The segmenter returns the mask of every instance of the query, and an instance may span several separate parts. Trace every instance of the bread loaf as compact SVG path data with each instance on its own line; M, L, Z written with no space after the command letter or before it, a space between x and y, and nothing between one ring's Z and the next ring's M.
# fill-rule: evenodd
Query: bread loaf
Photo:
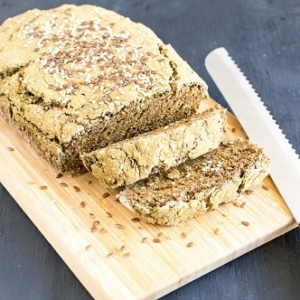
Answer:
M179 56L170 45L166 45L147 27L106 9L90 5L77 6L73 5L64 5L57 8L43 11L35 9L6 20L0 27L0 112L11 125L18 130L37 151L58 169L72 173L80 173L85 170L80 155L139 134L159 128L181 119L185 118L198 111L200 102L208 98L207 85Z
M114 188L125 185L131 184L139 180L146 178L152 174L167 170L183 162L188 159L192 159L206 153L212 149L217 148L221 142L226 128L226 121L225 110L219 106L208 110L201 114L195 114L188 118L173 123L166 127L162 128L140 135L136 137L115 143L87 154L82 155L83 162L86 167L100 182L104 187Z
M177 167L172 168L168 171L159 175L150 176L149 178L128 186L116 196L121 202L139 217L146 222L160 225L171 226L218 208L221 203L227 203L236 200L239 195L247 190L256 186L268 175L270 167L270 160L264 153L263 149L247 140L242 139L224 141L218 149L213 150L207 154L196 159L187 161Z

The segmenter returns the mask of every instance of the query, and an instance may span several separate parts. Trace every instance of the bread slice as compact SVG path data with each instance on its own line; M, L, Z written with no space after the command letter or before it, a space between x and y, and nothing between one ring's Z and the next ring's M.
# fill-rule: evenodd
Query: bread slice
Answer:
M106 147L81 156L85 166L101 183L104 187L114 188L125 185L131 184L139 180L146 178L152 174L167 170L189 159L195 158L213 149L218 147L222 140L226 125L225 110L219 106L215 106L201 114L196 114L186 119L173 123L166 127L149 132L127 140L112 144Z
M207 85L175 51L170 45L166 45L146 26L132 21L112 11L90 5L77 6L73 5L65 5L49 10L31 10L7 20L0 27L0 112L12 127L16 128L38 152L60 170L72 173L82 173L85 169L80 158L81 154L136 135L159 128L186 117L198 111L200 102L208 98Z
M139 217L146 222L160 225L171 226L218 208L221 203L227 203L236 200L239 195L247 190L256 186L268 175L270 167L270 161L264 152L263 149L247 140L241 139L223 141L219 148L214 150L203 156L186 162L162 174L156 176L152 176L127 187L116 196L120 202L134 212Z

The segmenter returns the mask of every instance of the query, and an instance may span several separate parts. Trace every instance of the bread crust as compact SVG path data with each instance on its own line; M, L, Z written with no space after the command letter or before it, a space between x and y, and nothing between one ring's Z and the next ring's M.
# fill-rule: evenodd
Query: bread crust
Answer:
M128 186L122 191L117 196L121 203L130 209L140 218L145 222L167 226L172 226L210 211L218 208L220 204L232 202L237 199L240 194L258 185L269 174L270 166L270 159L267 157L262 148L246 140L240 138L235 140L227 140L222 143L219 148L214 150L203 156L186 162L162 174L150 177ZM176 178L173 174L177 174Z

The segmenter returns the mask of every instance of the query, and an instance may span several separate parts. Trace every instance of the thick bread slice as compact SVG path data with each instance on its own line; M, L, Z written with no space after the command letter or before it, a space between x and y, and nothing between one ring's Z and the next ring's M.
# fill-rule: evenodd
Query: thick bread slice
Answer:
M127 187L116 196L120 202L133 211L143 220L149 223L171 226L217 208L222 203L227 203L234 200L242 193L248 189L257 185L268 175L270 167L270 160L264 153L263 149L247 140L241 139L230 141L224 141L220 147L203 156L196 159L187 161L177 167L173 168L169 171L157 176L152 176Z
M212 149L217 148L221 142L226 128L226 123L225 110L218 105L200 114L196 114L186 119L173 123L169 126L146 133L133 138L122 141L81 156L85 166L106 187L114 188L125 185L131 184L139 180L146 178L152 174L167 170L189 159L195 158L206 153Z

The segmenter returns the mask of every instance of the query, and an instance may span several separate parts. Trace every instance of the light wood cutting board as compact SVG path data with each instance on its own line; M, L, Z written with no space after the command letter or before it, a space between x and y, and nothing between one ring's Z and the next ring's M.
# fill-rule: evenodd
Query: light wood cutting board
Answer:
M57 179L58 171L37 155L16 132L14 132L0 117L0 163L1 167L0 178L1 182L90 293L96 299L152 299L160 297L213 270L296 227L297 225L269 176L252 194L244 196L241 201L247 203L243 208L230 204L222 205L219 210L211 212L175 227L162 227L135 221L133 214L115 200L116 190L108 190L102 187L91 174L71 178L65 175ZM246 136L237 120L228 113L229 126L227 134L232 137ZM212 100L208 100L203 108L208 108L216 103ZM152 240L158 236L162 243L157 243ZM244 221L248 222L249 226L243 225Z

